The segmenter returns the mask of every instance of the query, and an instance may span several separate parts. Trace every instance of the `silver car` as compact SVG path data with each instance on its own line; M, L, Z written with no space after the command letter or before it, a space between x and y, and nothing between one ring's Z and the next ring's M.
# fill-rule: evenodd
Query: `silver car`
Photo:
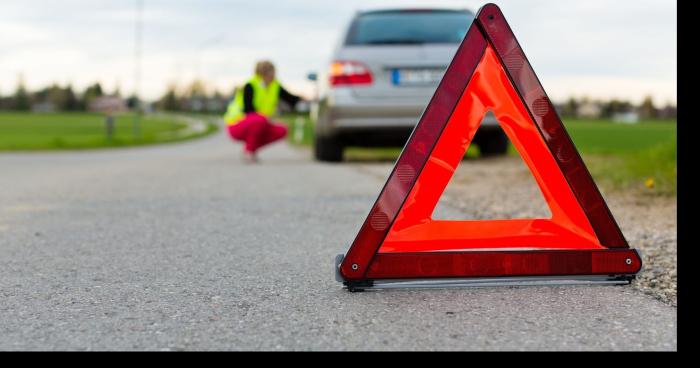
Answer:
M344 147L353 146L369 147L386 146L403 146L435 91L437 86L474 18L474 14L467 10L423 9L394 9L358 12L351 21L339 46L335 51L328 71L319 82L319 103L312 107L311 115L316 127L315 158L322 161L342 161ZM509 142L493 116L488 114L474 139L483 155L505 153Z

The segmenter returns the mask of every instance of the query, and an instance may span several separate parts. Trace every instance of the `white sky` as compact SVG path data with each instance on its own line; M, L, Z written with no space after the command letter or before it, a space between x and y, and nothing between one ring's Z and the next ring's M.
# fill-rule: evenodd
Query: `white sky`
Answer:
M199 76L210 87L229 92L248 77L255 61L261 58L269 58L277 65L279 80L294 92L308 94L312 87L305 79L307 72L325 68L342 31L356 10L389 7L433 7L468 8L475 12L484 2L470 0L450 1L353 0L339 1L305 0L286 1L276 0L144 0L144 30L141 92L146 99L157 99L171 82L183 86ZM527 0L497 1L548 94L557 102L572 96L599 98L623 98L638 102L647 94L652 95L657 104L677 101L677 9L675 1L663 0ZM123 96L134 91L134 40L136 0L1 0L0 8L0 95L13 93L20 73L31 90L54 82L62 84L71 83L78 90L97 80L110 92L119 85Z

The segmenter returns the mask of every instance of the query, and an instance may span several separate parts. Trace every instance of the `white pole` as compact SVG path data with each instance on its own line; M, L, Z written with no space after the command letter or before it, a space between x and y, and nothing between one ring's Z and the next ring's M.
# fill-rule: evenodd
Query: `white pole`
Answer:
M294 120L294 131L293 140L298 143L301 143L303 139L304 135L304 127L305 119L299 116Z

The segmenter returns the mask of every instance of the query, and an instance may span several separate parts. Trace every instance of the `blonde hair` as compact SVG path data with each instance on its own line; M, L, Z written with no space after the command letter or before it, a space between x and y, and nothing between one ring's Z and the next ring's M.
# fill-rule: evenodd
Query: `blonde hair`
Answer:
M275 70L275 68L273 64L268 60L261 60L256 63L255 68L255 74L262 76L264 76Z

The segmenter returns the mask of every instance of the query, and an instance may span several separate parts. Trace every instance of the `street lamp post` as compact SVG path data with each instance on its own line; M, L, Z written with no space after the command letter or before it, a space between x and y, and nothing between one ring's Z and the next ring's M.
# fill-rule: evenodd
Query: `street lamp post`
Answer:
M135 111L133 121L133 132L134 140L140 139L140 128L141 106L140 95L141 73L141 64L142 54L141 50L143 21L143 10L144 0L136 0L136 13L135 32L134 77L134 105Z

